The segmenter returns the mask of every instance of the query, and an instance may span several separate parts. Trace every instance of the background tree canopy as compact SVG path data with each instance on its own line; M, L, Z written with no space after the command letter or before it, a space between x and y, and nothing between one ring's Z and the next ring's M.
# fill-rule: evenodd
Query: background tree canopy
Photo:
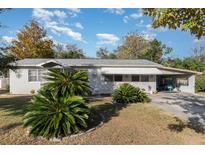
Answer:
M40 26L36 21L32 20L29 24L25 25L24 29L23 29L18 33L17 34L17 38L13 40L10 47L10 51L11 55L12 55L18 59L31 58L50 58L54 56L53 47L53 41L47 37L46 32L43 27Z
M8 63L9 63L15 60L15 59L16 58L11 55L7 53L7 49L8 51L7 47L0 47L0 76L3 75L3 76L7 76L8 67Z
M164 57L172 52L172 48L168 47L160 41L156 39L152 40L148 40L144 38L145 37L136 33L129 33L123 37L123 41L122 44L117 47L118 48L113 51L115 52L111 52L106 48L99 48L96 53L97 57L103 59L136 59L140 58L143 59L147 59L153 61L157 63L161 63L162 62Z
M168 47L164 44L162 44L162 42L156 39L155 39L151 41L150 44L149 48L145 50L145 52L140 55L140 58L147 59L157 63L161 63L163 59L163 57L171 53L173 49L169 47Z
M163 27L167 27L172 29L176 29L179 28L184 31L189 31L198 38L200 38L203 36L205 36L205 8L200 8L202 9L196 8L168 8L170 9L159 8L155 9L151 8L145 8L147 9L143 9L143 13L148 16L150 16L153 18L153 22L152 24L153 28L157 28L161 26Z
M132 33L129 33L123 37L123 41L121 45L118 46L116 50L116 54L119 59L135 59L139 57L149 46L149 42L141 35L135 32L130 32Z
M57 58L61 58L65 59L63 58L79 59L86 58L85 54L84 54L82 49L78 48L76 45L70 44L66 44L65 46L61 44L56 44L54 48L56 49L54 49L55 51L55 56L53 57Z
M166 66L171 67L186 69L196 71L202 72L205 71L205 49L203 46L196 48L193 49L193 55L189 56L191 57L182 58L184 59L176 58L170 58L170 57L166 59L165 58L163 62L161 63Z
M116 59L117 57L115 53L111 52L106 48L102 48L102 47L98 49L96 53L97 57L103 59Z

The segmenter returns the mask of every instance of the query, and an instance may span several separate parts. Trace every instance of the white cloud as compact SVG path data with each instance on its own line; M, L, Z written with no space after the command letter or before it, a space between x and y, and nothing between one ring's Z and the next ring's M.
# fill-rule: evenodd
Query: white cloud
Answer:
M55 10L53 13L53 14L61 19L63 19L67 17L66 13L63 11Z
M156 30L162 32L164 32L168 30L168 28L160 27L154 30Z
M129 15L130 18L137 19L142 17L143 15L143 13L141 9L139 9L137 13L133 13Z
M53 12L49 11L45 9L35 8L34 10L33 8L33 12L32 16L36 18L41 19L45 21L49 21L52 19L50 18L54 16Z
M53 39L53 36L49 35L45 38L49 39Z
M152 40L156 38L157 34L149 31L142 31L142 33L141 33L143 37L147 40Z
M123 21L125 23L129 22L128 21L128 20L133 19L138 19L142 17L143 15L142 11L140 8L139 11L137 13L133 13L128 16L124 16Z
M53 31L57 33L59 33L64 34L70 37L75 40L85 42L82 38L82 37L81 33L75 32L71 29L68 27L62 26L52 25L48 25L47 28L49 28Z
M151 24L147 24L146 27L148 29L152 29L152 28Z
M193 41L195 44L200 45L205 44L205 37L203 37L199 39L195 38Z
M64 22L62 22L64 18L68 17L67 16L64 11L55 10L53 11L49 11L45 9L33 9L33 17L37 18L42 21L45 27L55 34L59 36L62 34L64 34L70 37L74 40L79 41L86 43L83 39L81 33L73 31L72 29L66 26L65 26ZM54 21L53 17L55 17L59 18L61 22ZM76 9L72 9L72 12L80 12L80 10Z
M52 16L53 17L57 17L62 20L67 17L66 13L63 11L57 10L51 11L44 9L36 8L38 9L33 9L33 17L40 19L44 21L51 21Z
M96 37L100 40L96 43L99 45L109 44L110 45L115 45L118 40L119 42L119 39L116 35L112 34L102 33L98 33L100 34L96 34Z
M122 15L126 12L122 9L120 8L109 8L104 11L106 12L117 15Z
M7 36L3 36L2 38L1 36L1 41L8 43L11 43L14 38L14 37Z
M142 24L144 23L144 20L141 19L139 23Z
M80 13L82 11L78 8L66 8L69 10L76 13Z
M55 21L46 21L45 23L45 27L56 26L59 24Z
M84 28L80 22L76 22L75 25L77 28L84 29Z
M69 10L68 14L72 17L76 17L77 15L77 14L81 13L81 10L78 8L66 8Z
M123 18L123 22L126 23L128 22L129 18L128 16L124 16Z
M154 29L151 24L147 24L146 26L147 30L157 31L160 32L164 32L168 30L168 28L162 27L161 27Z
M130 14L130 18L137 19L143 16L142 15L141 13L132 13L134 14Z
M145 21L141 19L137 24L136 22L136 26L139 27L145 27L144 22Z
M67 49L65 48L67 44L66 43L55 40L53 40L54 45L60 45L64 48L62 49Z

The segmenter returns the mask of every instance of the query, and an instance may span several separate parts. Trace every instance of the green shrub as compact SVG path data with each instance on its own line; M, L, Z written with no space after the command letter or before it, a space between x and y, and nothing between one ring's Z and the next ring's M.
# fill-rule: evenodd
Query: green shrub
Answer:
M35 96L33 98L27 109L23 123L24 127L30 127L30 134L32 134L35 136L42 136L48 138L54 138L52 137L60 138L68 135L73 133L77 133L79 130L87 127L87 120L89 116L89 111L90 111L88 107L85 103L82 97L78 96L62 96L60 97L53 93L48 90L46 92L45 88L44 90L40 90L38 94Z
M203 75L197 75L196 77L195 90L196 92L205 91L205 74L201 74Z
M83 96L87 96L91 94L91 89L89 85L88 76L87 72L85 71L69 69L51 69L44 78L48 81L50 81L44 85L46 88L56 92L59 95L65 96L66 95L72 96L74 95Z
M113 93L112 98L114 102L119 103L125 103L123 104L131 103L144 102L148 102L149 100L149 99L145 92L141 91L138 87L135 87L127 83L120 85L120 87L116 89Z

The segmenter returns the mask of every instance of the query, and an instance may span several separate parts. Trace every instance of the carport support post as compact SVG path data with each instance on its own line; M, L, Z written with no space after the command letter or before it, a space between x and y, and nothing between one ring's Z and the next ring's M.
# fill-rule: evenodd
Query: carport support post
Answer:
M193 93L194 95L195 91L195 75L191 75L190 77L189 75L188 81L188 85L190 86L188 86L190 93Z

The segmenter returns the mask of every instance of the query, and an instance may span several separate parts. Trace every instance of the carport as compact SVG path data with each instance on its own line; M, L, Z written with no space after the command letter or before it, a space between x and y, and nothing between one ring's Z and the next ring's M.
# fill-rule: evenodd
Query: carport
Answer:
M193 76L191 75L186 75L182 74L176 75L172 74L174 75L169 75L163 74L165 75L157 75L156 79L157 85L157 91L180 91L180 87L185 86L189 86L189 77Z
M157 91L169 91L182 92L195 93L195 75L200 74L202 74L201 73L193 71L186 70L182 69L178 69L165 67L162 67L158 69L161 71L161 74L158 74L156 77L156 83Z

